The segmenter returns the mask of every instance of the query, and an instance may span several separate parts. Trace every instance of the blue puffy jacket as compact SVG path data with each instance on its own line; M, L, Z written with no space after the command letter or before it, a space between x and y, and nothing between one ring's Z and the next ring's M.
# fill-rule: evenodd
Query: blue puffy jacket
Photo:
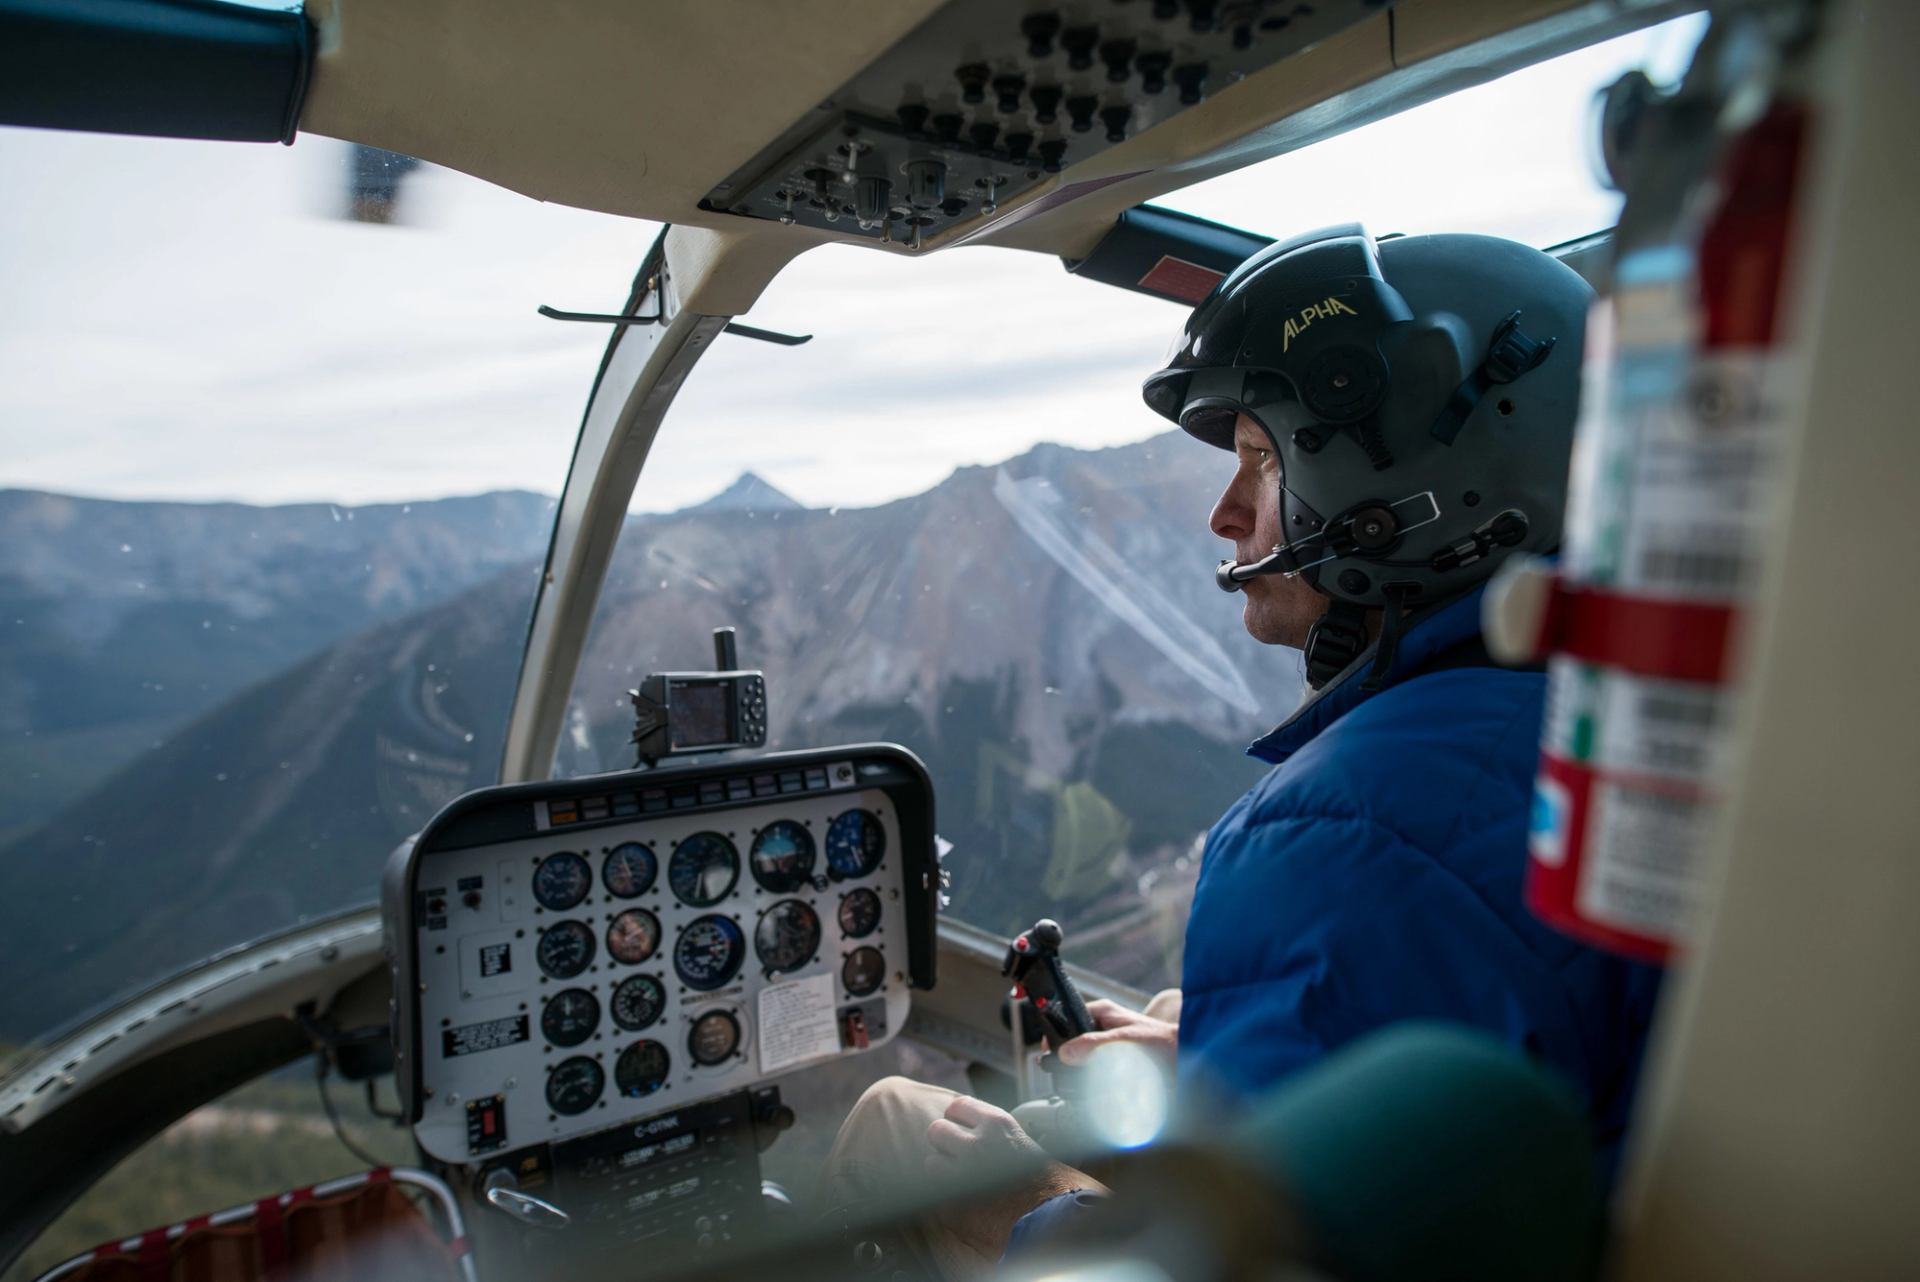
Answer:
M1545 675L1478 664L1480 592L1440 608L1408 630L1381 691L1367 693L1357 672L1325 689L1247 751L1277 767L1225 814L1210 833L1186 935L1179 1067L1180 1093L1261 1093L1327 1052L1391 1021L1417 1017L1448 1019L1487 1030L1556 1067L1585 1095L1607 1169L1616 1158L1658 985L1658 971L1592 950L1538 921L1523 903L1528 819L1545 695Z
M1660 972L1595 951L1539 922L1523 904L1527 828L1545 695L1545 675L1488 666L1479 642L1480 592L1436 610L1408 629L1380 691L1363 691L1364 666L1324 689L1247 752L1277 767L1222 816L1209 835L1185 942L1178 1090L1189 1106L1260 1094L1332 1050L1394 1020L1435 1017L1485 1029L1557 1068L1587 1099L1605 1180L1614 1173ZM1048 1237L1086 1198L1064 1194L1021 1220L1008 1253Z

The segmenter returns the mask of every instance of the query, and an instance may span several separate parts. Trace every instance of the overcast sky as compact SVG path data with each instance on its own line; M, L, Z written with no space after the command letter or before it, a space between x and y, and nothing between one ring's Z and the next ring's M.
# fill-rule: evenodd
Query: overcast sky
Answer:
M515 488L558 492L606 330L540 319L536 305L615 311L657 226L535 202L460 174L427 169L404 190L406 226L378 227L338 221L345 145L305 136L292 148L103 137L0 128L0 164L10 195L0 206L0 485L116 497L371 502ZM925 489L960 464L998 462L1043 439L1087 446L1132 442L1164 428L1138 401L1139 379L1156 367L1183 316L1175 306L1067 277L1055 259L1003 250L963 249L912 261L836 245L808 253L785 271L748 318L756 325L817 334L808 347L786 350L728 337L700 364L669 417L633 505L666 510L710 495L748 467L810 505L865 505ZM1359 218L1375 231L1480 230L1547 245L1611 224L1618 202L1595 184L1588 159L1592 91L1633 64L1676 73L1702 28L1693 18L1597 47L1167 198L1161 203L1275 235Z

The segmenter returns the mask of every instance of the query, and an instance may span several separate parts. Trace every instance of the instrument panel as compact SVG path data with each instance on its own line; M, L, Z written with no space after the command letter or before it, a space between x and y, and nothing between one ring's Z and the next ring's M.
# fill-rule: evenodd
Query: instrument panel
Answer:
M482 791L457 801L390 861L383 902L389 957L410 1009L396 1009L396 1056L417 1139L428 1153L450 1163L485 1161L508 1150L565 1140L755 1086L790 1070L884 1044L904 1025L913 986L931 986L935 887L931 791L919 762L900 748L868 747Z

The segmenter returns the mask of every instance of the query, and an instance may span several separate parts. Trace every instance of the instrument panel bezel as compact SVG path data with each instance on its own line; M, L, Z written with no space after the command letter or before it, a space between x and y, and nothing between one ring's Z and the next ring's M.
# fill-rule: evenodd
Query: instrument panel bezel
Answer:
M433 853L528 840L552 830L535 816L555 813L550 803L572 801L581 817L564 830L583 833L634 822L630 811L589 818L585 799L664 794L671 797L675 817L736 810L754 802L728 795L727 781L848 765L851 778L829 778L828 787L803 794L811 796L879 789L894 806L901 840L903 906L908 928L906 956L908 988L925 990L934 987L939 880L932 781L922 761L900 745L877 743L760 755L749 758L483 788L455 799L389 856L382 880L383 944L393 981L391 1008L396 1081L406 1122L418 1124L424 1113L424 1045L419 1002L410 999L422 981L417 932L409 928L421 861Z

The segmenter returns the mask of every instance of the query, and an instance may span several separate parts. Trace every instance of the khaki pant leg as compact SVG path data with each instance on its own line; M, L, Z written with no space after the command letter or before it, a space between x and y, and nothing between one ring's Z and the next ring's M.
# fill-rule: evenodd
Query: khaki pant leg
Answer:
M1147 1004L1143 1013L1150 1017L1178 1025L1182 1004L1182 991L1177 988L1168 988L1156 993Z
M958 1092L895 1075L874 1082L863 1094L841 1126L828 1160L825 1173L830 1202L837 1207L884 1196L896 1197L925 1183L924 1160L932 1151L925 1136L931 1123L941 1117Z

